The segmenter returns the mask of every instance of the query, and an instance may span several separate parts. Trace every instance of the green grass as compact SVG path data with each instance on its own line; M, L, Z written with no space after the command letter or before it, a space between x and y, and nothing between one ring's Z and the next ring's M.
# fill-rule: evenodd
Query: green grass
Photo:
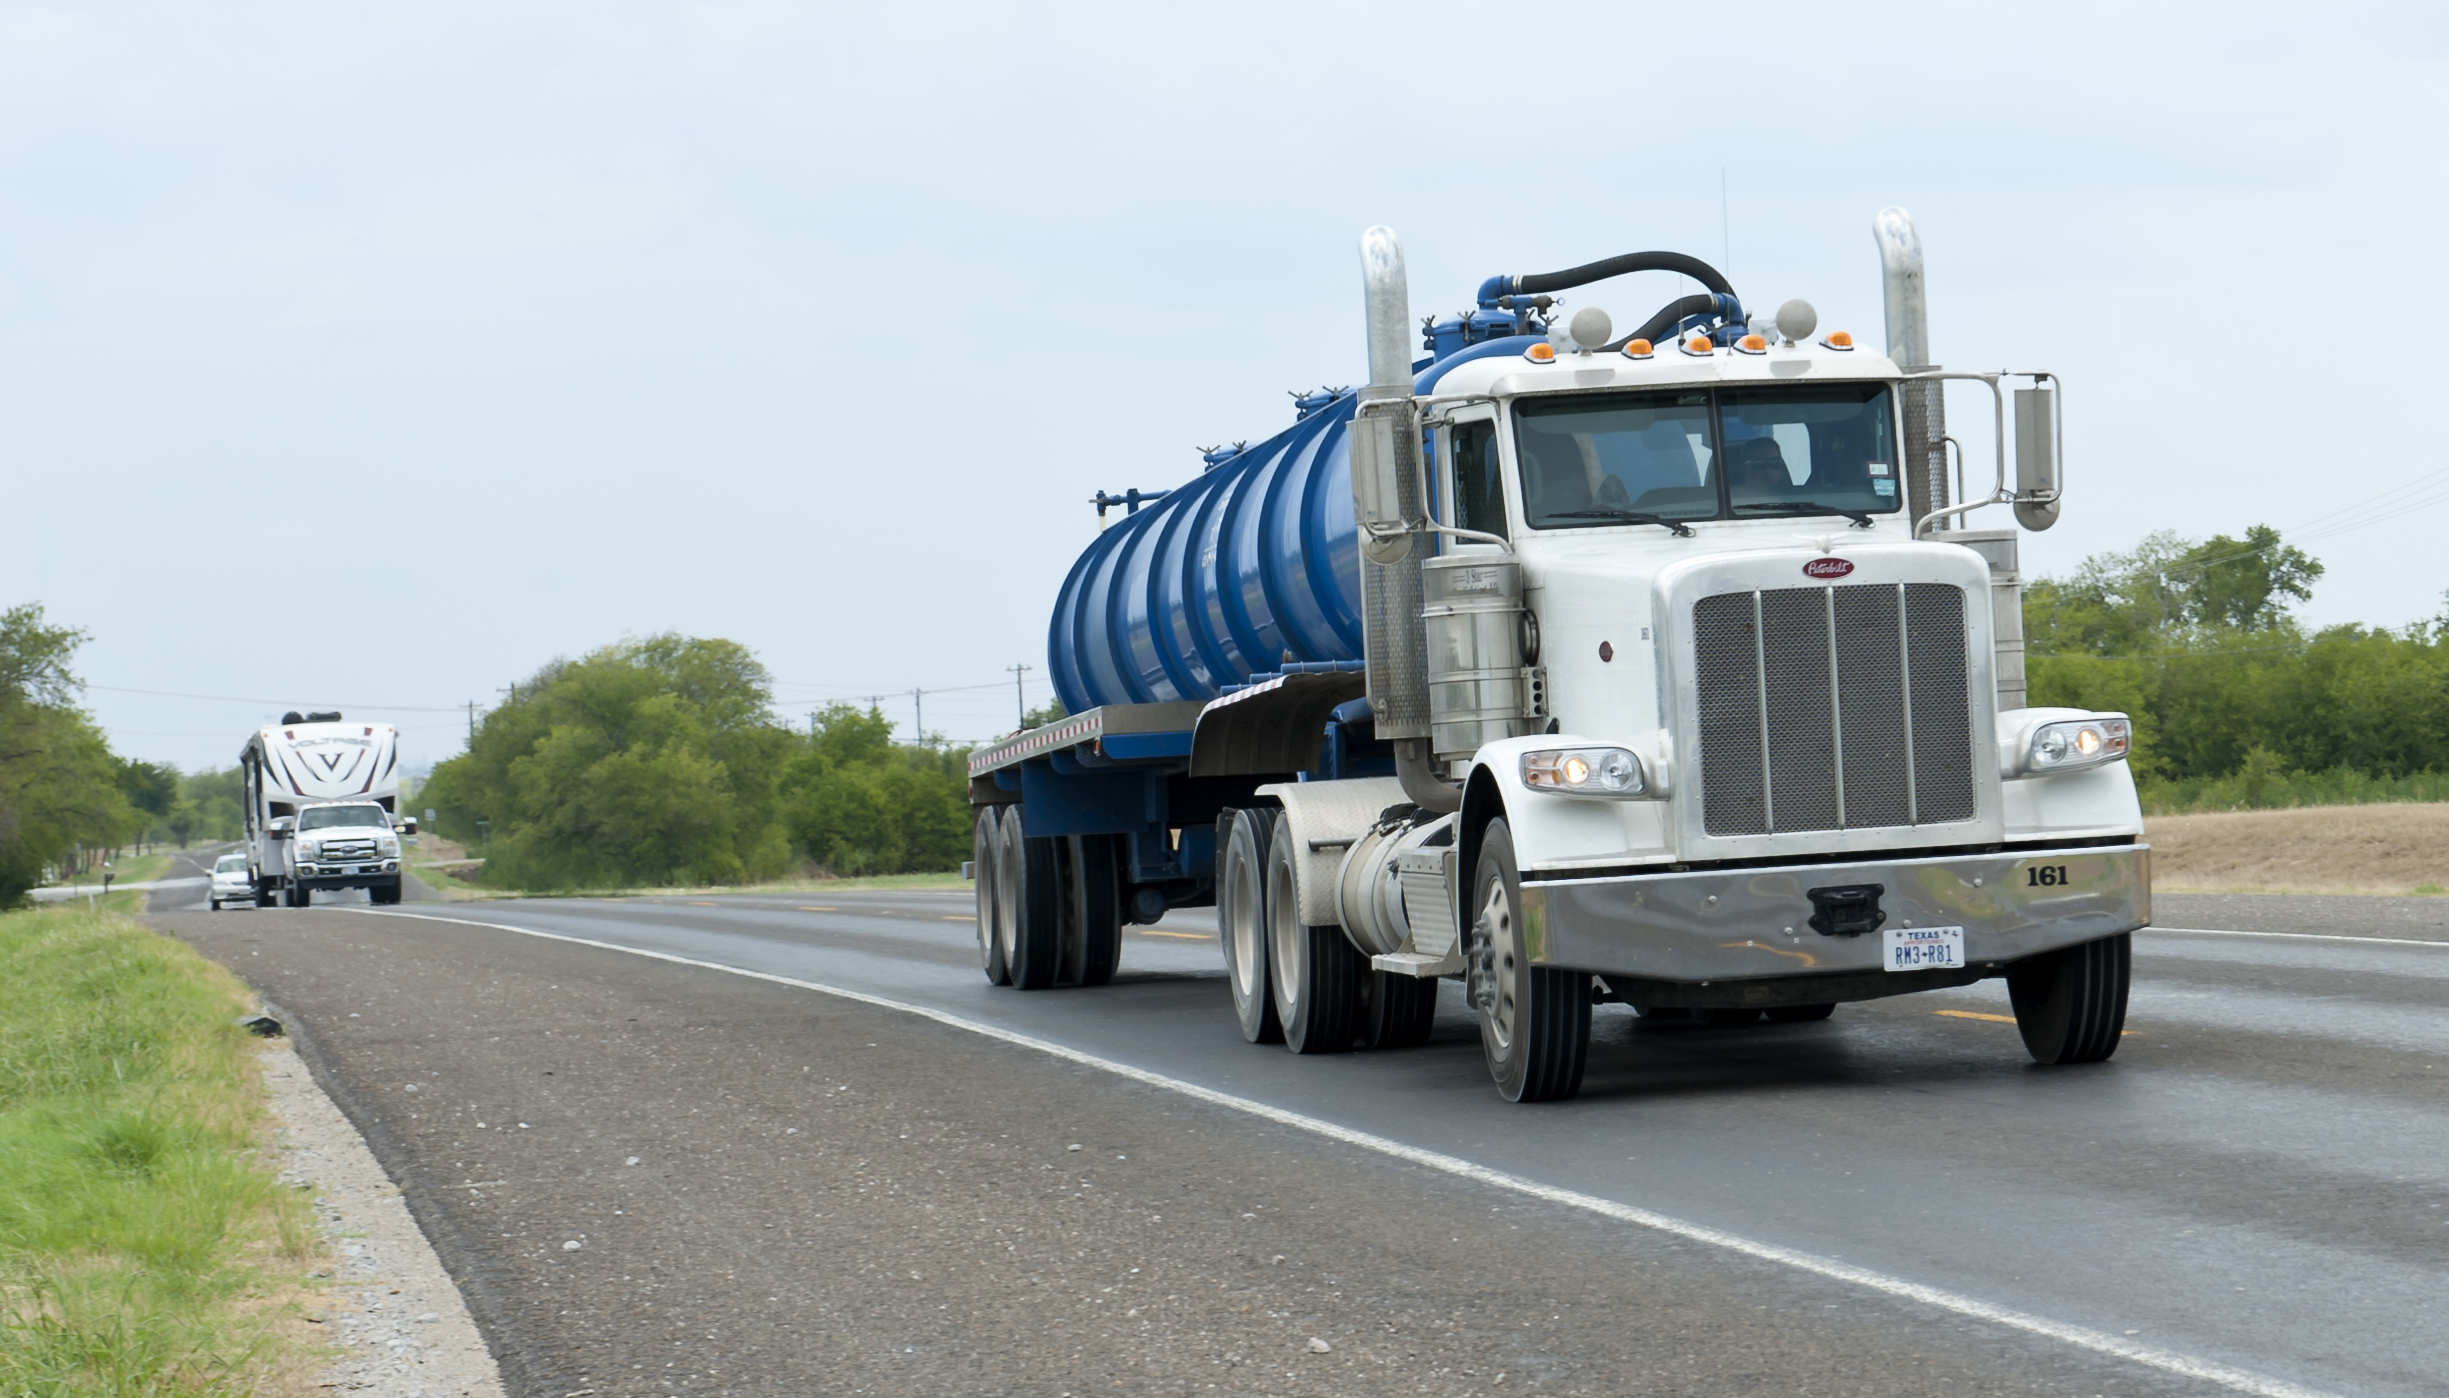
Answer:
M240 983L192 951L124 917L74 908L0 914L0 1236L0 1394L64 1398L184 1398L261 1392L303 1352L284 1333L315 1237L303 1197L283 1187L254 1149L261 1124L261 1091L250 1037L234 1020L252 1005Z
M124 884L158 879L169 875L176 857L167 853L127 857L114 861L111 872L115 884ZM70 879L61 880L60 885L100 886L101 876L99 869Z
M2259 760L2253 755L2239 771L2224 777L2171 780L2153 779L2137 784L2147 814L2170 815L2239 810L2392 803L2428 803L2449 801L2449 773L2418 773L2398 777L2376 776L2345 768L2321 772L2287 771L2265 755Z

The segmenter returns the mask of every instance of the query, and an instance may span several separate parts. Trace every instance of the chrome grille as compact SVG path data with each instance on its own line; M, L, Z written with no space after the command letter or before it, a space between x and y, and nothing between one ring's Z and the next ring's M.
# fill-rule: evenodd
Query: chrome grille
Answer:
M376 850L375 842L370 840L354 840L346 841L332 840L321 843L319 858L327 862L369 860L375 857Z
M1938 824L1972 819L1976 805L1963 591L1950 585L1915 583L1840 585L1719 594L1699 600L1692 615L1701 730L1696 763L1704 829L1711 837Z

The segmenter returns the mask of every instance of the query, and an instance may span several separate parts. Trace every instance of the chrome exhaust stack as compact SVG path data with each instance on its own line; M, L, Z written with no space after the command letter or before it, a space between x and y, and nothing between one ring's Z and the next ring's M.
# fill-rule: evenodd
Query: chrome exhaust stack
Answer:
M1908 372L1935 368L1929 352L1923 250L1909 212L1891 205L1875 216L1873 232L1882 260L1888 357ZM1939 381L1902 384L1900 394L1903 437L1900 472L1906 479L1910 517L1919 520L1950 506L1943 390ZM1950 523L1943 518L1932 527L1946 530Z
M1407 279L1401 245L1393 230L1379 225L1363 233L1360 246L1368 337L1370 383L1363 389L1351 431L1350 472L1360 541L1367 691L1378 736L1392 741L1405 794L1417 805L1442 812L1460 809L1461 791L1440 777L1432 759L1418 536L1425 526L1419 455L1420 425L1414 398Z

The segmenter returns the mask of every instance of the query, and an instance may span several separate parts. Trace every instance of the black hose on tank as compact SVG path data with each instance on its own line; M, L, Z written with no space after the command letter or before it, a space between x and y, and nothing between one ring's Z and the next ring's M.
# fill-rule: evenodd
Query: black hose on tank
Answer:
M1601 347L1604 352L1618 351L1635 339L1647 340L1655 345L1688 316L1713 313L1719 306L1718 296L1708 293L1693 293L1669 303L1635 331Z
M1689 255L1666 251L1648 251L1625 254L1555 273L1492 277L1481 287L1480 301L1485 305L1506 294L1541 294L1572 288L1634 272L1655 270L1677 272L1693 278L1713 292L1733 296L1733 287L1722 274L1708 264Z

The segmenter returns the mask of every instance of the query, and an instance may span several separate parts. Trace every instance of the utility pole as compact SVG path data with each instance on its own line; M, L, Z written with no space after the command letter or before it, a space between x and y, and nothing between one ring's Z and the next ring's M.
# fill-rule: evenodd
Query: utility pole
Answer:
M474 711L475 701L467 701L469 742L471 750L476 731L476 724Z
M1016 714L1016 729L1026 725L1026 707L1023 689L1023 675L1033 667L1025 664L1018 664L1008 668L1015 676Z
M916 730L916 742L923 747L925 740L925 732L923 724L923 689L914 688L912 694L914 705L914 719Z

